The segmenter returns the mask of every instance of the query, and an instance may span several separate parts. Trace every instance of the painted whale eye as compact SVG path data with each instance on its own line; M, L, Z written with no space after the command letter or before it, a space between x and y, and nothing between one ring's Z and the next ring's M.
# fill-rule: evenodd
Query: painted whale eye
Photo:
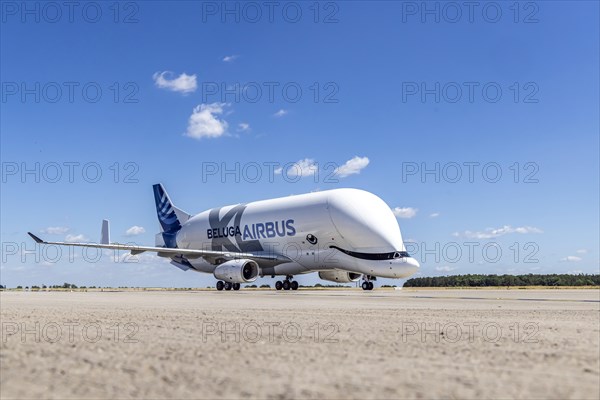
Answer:
M311 234L309 234L306 236L306 240L310 243L313 244L313 245L317 243L318 240L317 237Z

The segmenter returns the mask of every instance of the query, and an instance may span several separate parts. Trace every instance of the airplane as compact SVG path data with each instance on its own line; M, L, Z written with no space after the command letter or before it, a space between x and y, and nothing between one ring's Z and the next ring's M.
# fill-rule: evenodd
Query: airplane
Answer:
M155 247L110 243L109 220L103 220L100 243L49 242L27 232L39 244L86 247L130 251L132 255L149 252L171 259L171 264L185 271L189 270L212 274L217 279L216 290L239 290L241 285L253 282L260 276L285 276L284 280L278 280L275 285L276 290L297 290L299 285L293 276L317 272L320 279L340 283L356 282L362 279L362 290L372 290L377 277L401 279L409 277L418 271L420 264L406 252L397 218L384 201L372 193L357 189L336 189L214 208L192 215L176 207L172 202L162 184L154 184L153 188L157 214L161 229L155 238Z

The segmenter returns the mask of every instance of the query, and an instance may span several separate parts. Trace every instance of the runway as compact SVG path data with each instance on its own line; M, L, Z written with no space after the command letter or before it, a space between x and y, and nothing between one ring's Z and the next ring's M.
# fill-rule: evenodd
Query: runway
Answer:
M288 292L242 290L238 292L197 291L179 292L0 292L1 345L0 350L0 395L2 399L23 398L199 398L258 399L315 398L341 399L442 398L512 398L597 399L600 392L600 290L426 290L406 289L402 290L304 290Z

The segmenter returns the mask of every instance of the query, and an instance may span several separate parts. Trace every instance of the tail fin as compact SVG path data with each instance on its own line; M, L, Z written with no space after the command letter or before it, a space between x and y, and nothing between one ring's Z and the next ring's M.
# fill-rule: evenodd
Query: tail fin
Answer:
M186 222L191 216L187 213L179 209L173 205L169 197L162 184L154 184L153 188L156 207L158 219L160 223L163 237L166 247L176 247L175 235L181 228L181 224Z

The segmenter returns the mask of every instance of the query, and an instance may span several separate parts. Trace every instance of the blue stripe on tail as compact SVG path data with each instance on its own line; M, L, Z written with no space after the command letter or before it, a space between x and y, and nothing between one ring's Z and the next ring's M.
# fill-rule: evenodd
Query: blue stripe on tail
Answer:
M176 214L172 204L166 192L161 184L154 184L153 188L158 219L163 230L163 237L166 247L173 248L177 247L176 242L176 234L181 228L181 224Z

